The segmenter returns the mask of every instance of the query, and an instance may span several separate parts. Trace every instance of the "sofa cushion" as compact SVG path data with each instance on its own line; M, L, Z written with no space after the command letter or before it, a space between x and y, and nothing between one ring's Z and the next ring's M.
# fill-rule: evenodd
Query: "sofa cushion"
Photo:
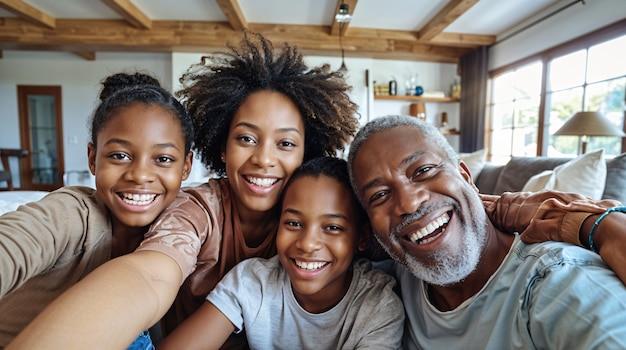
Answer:
M505 166L496 164L486 163L478 177L471 176L480 193L489 194L495 194L494 189L501 172Z
M502 170L498 178L492 194L501 194L506 191L515 192L521 191L526 183L531 177L544 171L545 170L551 170L560 165L572 160L572 158L531 157L513 157Z
M624 204L626 204L626 152L620 155L607 162L606 184L602 198L605 199L614 199L619 201Z
M477 151L469 153L459 153L459 159L463 161L468 167L473 178L478 178L486 162L486 157L487 153L485 148Z
M554 170L544 170L544 171L531 177L524 186L521 191L524 192L537 192L546 189L553 189L555 181L555 177Z
M596 151L584 154L570 161L555 167L554 170L547 170L531 177L525 185L522 190L535 192L543 189L556 190L566 192L578 193L597 200L601 199L604 191L606 179L607 167L604 157L604 150L601 149Z

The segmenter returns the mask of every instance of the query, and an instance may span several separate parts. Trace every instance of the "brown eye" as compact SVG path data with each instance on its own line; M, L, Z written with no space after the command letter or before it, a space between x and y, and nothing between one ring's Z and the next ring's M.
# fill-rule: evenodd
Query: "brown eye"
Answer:
M388 191L379 191L375 193L370 197L370 203L374 203L381 200L384 197L388 194Z
M115 160L130 160L130 158L127 154L123 153L112 153L114 154L110 154L109 157Z
M414 181L416 181L423 177L424 177L435 168L435 167L431 165L428 165L418 168L417 171L413 174L412 179Z

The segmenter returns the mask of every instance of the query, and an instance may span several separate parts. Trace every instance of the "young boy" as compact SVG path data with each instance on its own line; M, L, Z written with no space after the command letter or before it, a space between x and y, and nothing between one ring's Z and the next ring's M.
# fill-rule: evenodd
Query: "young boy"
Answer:
M366 347L381 349L399 349L403 331L404 314L402 303L393 290L395 280L383 272L373 269L366 259L354 259L356 252L365 250L369 237L365 233L366 217L351 190L345 161L336 158L322 157L307 162L296 171L287 185L283 196L280 222L276 239L277 255L270 259L253 258L243 261L230 271L210 294L202 307L165 339L160 349L172 349L219 348L231 333L245 330L250 349L289 348L312 349L356 349Z

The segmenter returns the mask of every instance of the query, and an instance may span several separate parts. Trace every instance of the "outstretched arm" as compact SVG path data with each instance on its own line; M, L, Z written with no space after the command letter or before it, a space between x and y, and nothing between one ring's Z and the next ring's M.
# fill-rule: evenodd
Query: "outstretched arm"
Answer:
M164 340L158 347L159 350L170 350L185 349L189 350L196 349L218 349L223 345L230 335L236 328L225 315L210 302L206 301L194 314L187 319L168 336Z
M594 200L578 194L554 191L522 192L516 193L506 192L499 196L481 194L486 211L492 222L498 229L507 232L519 232L523 241L530 243L549 241L562 241L585 247L590 247L588 239L591 228L600 215L610 208L620 206L620 202L612 200ZM597 228L594 234L594 243L603 259L616 273L625 284L626 281L626 214L619 212L614 212L604 218Z
M154 324L165 314L177 294L183 275L177 263L171 258L163 253L152 251L137 251L110 261L96 269L80 282L51 303L6 349L126 349L140 333Z

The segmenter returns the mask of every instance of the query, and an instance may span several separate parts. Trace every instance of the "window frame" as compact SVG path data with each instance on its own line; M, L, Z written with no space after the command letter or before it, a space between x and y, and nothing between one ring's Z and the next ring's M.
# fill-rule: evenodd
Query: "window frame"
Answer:
M626 35L626 19L614 23L592 32L536 54L529 56L517 61L490 71L488 74L489 77L487 94L488 98L486 111L485 138L485 142L486 146L489 150L489 160L492 156L492 151L493 121L492 110L494 105L492 89L494 79L503 74L515 71L527 65L539 62L542 64L542 71L538 117L537 128L537 148L536 152L537 156L547 156L547 147L549 140L549 115L550 111L546 110L547 102L547 91L549 63L554 59L580 50L588 50L592 46ZM621 143L621 153L626 152L626 138L622 138ZM626 133L626 110L623 117L624 119L624 130ZM582 86L586 88L588 84L585 82Z

